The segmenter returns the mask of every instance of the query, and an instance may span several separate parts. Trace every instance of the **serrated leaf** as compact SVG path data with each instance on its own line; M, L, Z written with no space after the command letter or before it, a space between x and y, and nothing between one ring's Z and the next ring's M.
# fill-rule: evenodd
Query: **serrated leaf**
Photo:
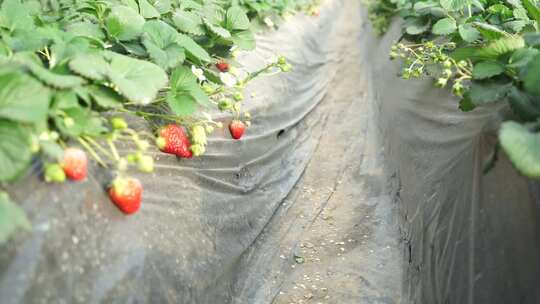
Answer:
M456 22L454 19L450 18L444 18L439 20L433 25L432 30L433 34L440 35L447 35L452 33L456 31L457 27Z
M118 6L113 6L109 15L106 20L106 24L109 34L114 37L121 41L126 41L133 40L139 37L142 32L143 27L146 20L134 10L128 6L116 5Z
M519 116L522 120L529 121L533 121L540 117L540 102L534 97L529 95L515 87L513 87L508 94L510 105L514 113Z
M46 84L55 88L61 89L65 89L72 88L82 85L85 81L81 78L76 76L59 74L56 73L39 65L40 64L27 63L26 65L34 76Z
M122 95L132 102L143 105L151 103L159 90L163 88L167 83L167 74L158 66L149 62L132 58L117 54L112 54L108 76L111 81L118 89Z
M151 18L156 18L160 16L160 13L146 0L138 0L140 13L143 17L148 19Z
M227 10L226 17L226 25L227 29L232 30L246 30L250 28L250 22L246 14L240 7L236 6L233 6Z
M493 25L485 23L479 22L473 22L474 25L482 35L482 36L488 40L493 40L498 39L502 37L509 36L509 34L497 27Z
M12 35L2 34L2 40L8 45L10 49L16 52L21 52L25 51L32 52L37 51L43 48L47 45L48 41L46 37L42 35L38 31L22 30L16 30L10 34Z
M96 52L97 53L91 53L81 54L77 56L69 62L69 68L74 72L87 78L95 80L103 80L108 72L108 68L109 64L105 60L101 54Z
M176 10L172 17L172 20L176 28L181 31L195 35L204 35L205 31L202 20L200 16L192 12L186 11Z
M482 56L489 58L496 58L502 55L515 50L525 47L525 43L523 38L519 36L513 36L511 37L505 37L491 42L486 46L480 49L478 53L481 57Z
M11 201L5 192L0 192L0 245L3 244L11 238L13 234L19 230L31 230L31 225L29 221L26 216L25 212L17 205Z
M220 37L224 39L228 39L231 38L231 33L227 30L224 28L217 25L214 25L208 22L205 22L205 24L210 31L211 32Z
M101 39L105 38L105 36L99 25L92 23L88 21L82 21L78 22L72 23L66 26L66 30L67 32L76 36L88 37L96 39Z
M472 4L472 2L465 0L441 0L440 3L443 8L448 11L456 11L460 10L464 8L468 5Z
M475 104L471 101L467 94L464 98L460 100L459 105L459 109L464 112L469 112L475 109L476 108Z
M468 96L473 104L478 106L484 104L497 102L501 101L512 87L512 83L503 83L491 81L492 82L479 82L473 81L470 88L468 92Z
M536 178L540 177L540 137L538 133L534 133L530 131L524 126L516 122L509 121L503 123L499 132L499 142L511 161L517 169L520 172L527 177Z
M21 122L35 123L45 121L50 101L50 90L45 87L39 82L33 78L23 73L3 68L0 72L0 117Z
M102 86L93 85L88 87L87 88L89 94L95 102L98 105L103 108L108 109L120 108L122 105L122 98L120 95L110 88Z
M189 55L191 55L199 60L207 62L211 62L211 58L210 56L206 51L206 50L199 45L192 39L189 36L179 33L177 35L177 43L181 46L187 51Z
M479 39L480 37L480 32L470 24L462 24L464 25L459 25L458 30L458 31L460 35L463 40L469 42L473 42Z
M535 4L535 3L530 0L522 0L523 6L527 11L532 18L537 22L537 26L540 27L540 10Z
M170 12L172 7L171 1L169 0L148 0L149 3L161 14L165 14Z
M527 91L528 92L535 95L540 96L540 55L536 55L529 63L527 72L524 79L524 86Z
M429 23L428 21L423 19L424 18L409 18L405 20L404 24L405 32L410 35L418 35L425 32L429 29Z
M13 31L17 29L22 30L30 30L34 28L34 24L31 16L28 7L22 4L20 0L4 0L0 8L0 27L6 28L10 31Z
M23 128L20 124L5 120L0 119L0 181L11 181L21 174L27 167L30 163L31 159L30 143L29 134L27 130Z
M232 37L233 42L241 49L246 50L251 50L255 49L256 45L256 41L254 36L252 32L250 30L247 30L243 31L235 32Z
M516 68L517 67L523 67L529 64L534 57L540 53L540 51L536 49L532 48L522 48L524 49L519 49L512 53L511 57L509 59L508 67Z
M194 97L188 94L171 94L173 93L167 95L166 101L173 112L177 115L190 115L194 113L197 108L197 103Z
M489 61L484 61L478 63L474 65L473 70L473 78L476 79L484 79L492 77L500 74L504 72L504 70L505 70L503 65L497 62Z
M142 42L146 49L151 59L157 64L165 69L171 68L176 66L184 61L185 57L183 45L178 43L178 35L181 35L174 28L162 21L158 20L153 20L146 23L143 29Z

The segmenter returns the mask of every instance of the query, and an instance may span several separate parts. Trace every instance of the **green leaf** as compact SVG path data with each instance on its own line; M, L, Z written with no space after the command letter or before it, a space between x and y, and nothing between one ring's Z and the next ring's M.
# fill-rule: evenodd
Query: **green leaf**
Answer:
M0 245L4 243L9 240L14 233L18 230L31 230L31 225L24 211L17 205L11 201L8 196L5 192L0 192Z
M27 51L32 52L37 51L45 47L48 42L46 38L37 31L23 30L16 30L10 35L2 35L2 39L9 47L11 49L16 52L20 52Z
M177 115L190 115L194 113L197 107L197 103L194 97L188 94L167 94L166 100L172 111Z
M512 83L490 82L479 82L473 81L469 90L468 95L474 105L479 105L501 101L506 95L512 86Z
M422 18L407 18L404 23L403 25L405 29L405 32L410 35L418 35L427 31L429 28L430 22Z
M102 86L93 85L88 87L87 88L90 95L96 103L98 105L103 108L107 109L111 109L118 108L122 107L122 98L120 95L110 88Z
M205 22L205 24L210 31L211 32L220 37L224 39L228 39L231 38L231 34L229 31L222 27L217 25L214 25L208 22Z
M30 163L31 159L30 142L30 136L27 130L17 123L5 120L0 120L0 181L11 181L20 175L27 167Z
M39 65L34 63L27 63L26 65L34 76L39 79L46 84L53 87L58 89L62 89L73 88L81 85L84 83L84 79L72 75L68 75L58 74Z
M432 30L433 34L440 35L447 35L452 33L456 31L457 27L456 22L454 19L450 18L444 18L439 20L433 25Z
M531 96L523 92L515 87L513 87L510 91L508 95L511 107L514 113L522 119L526 121L532 121L537 119L540 115L540 105L538 100L536 100Z
M76 36L88 37L101 40L105 38L105 36L99 25L86 21L82 21L78 22L72 23L66 26L66 30L67 32Z
M50 101L50 91L39 82L33 78L21 72L4 68L0 70L0 117L21 122L35 123L45 121Z
M523 67L529 64L534 57L540 53L540 51L536 49L532 48L522 48L524 49L519 49L514 52L509 59L509 64L506 66L513 68L519 67Z
M525 43L523 38L519 36L514 36L510 37L505 37L491 42L486 46L479 50L478 55L489 58L498 58L499 56L518 49L525 47Z
M495 26L490 24L479 22L473 22L474 25L486 40L493 40L498 39L502 37L508 36L509 34Z
M121 41L126 41L133 40L139 37L142 32L143 27L146 20L134 10L127 6L118 5L112 7L111 11L106 21L106 26L108 31L110 35L116 38Z
M184 32L195 35L204 35L205 31L202 20L200 16L192 12L186 11L176 10L172 17L172 20L176 28L181 31Z
M468 94L466 94L466 96L462 99L460 100L459 105L459 109L464 112L469 112L475 109L476 107L477 106L473 103L472 102L468 96Z
M143 29L142 42L146 49L151 59L157 64L163 68L166 69L174 67L183 62L185 58L184 49L177 42L179 33L169 25L162 21L158 20L147 21Z
M108 72L109 64L103 57L100 53L97 52L93 53L89 53L81 54L77 56L69 62L69 68L74 72L87 78L94 80L104 80Z
M227 29L232 30L246 30L250 28L250 22L246 14L240 7L236 6L233 6L227 10L226 17L226 25Z
M469 42L473 42L479 39L480 37L480 32L470 24L462 24L464 25L459 25L458 30L458 31L460 35L463 40Z
M504 72L505 70L503 65L497 62L489 61L484 61L478 63L474 65L473 70L473 78L476 79L483 79L492 77L500 74Z
M540 96L540 55L536 55L529 64L527 72L524 79L524 86L526 90L530 93L535 95Z
M523 5L524 7L532 18L537 22L537 26L540 27L540 10L535 4L535 3L530 0L522 0Z
M30 30L34 28L34 23L30 14L28 7L22 4L20 0L4 0L0 8L0 27L7 28L10 32L16 29L23 30Z
M206 50L199 45L192 39L189 36L179 33L177 35L177 43L184 48L188 53L190 55L202 61L208 62L212 61L210 56L206 51Z
M156 18L160 17L160 13L146 0L138 0L140 14L145 18Z
M157 92L167 84L167 74L158 66L149 62L132 58L117 54L110 54L111 59L110 68L108 76L111 81L118 89L122 95L132 102L144 105L151 103L157 94Z
M503 149L519 172L528 177L535 178L540 177L540 137L538 133L533 133L524 126L516 122L509 121L503 123L499 132L499 140Z
M171 1L169 0L149 0L148 2L161 14L165 14L170 12L172 7Z
M253 34L250 30L247 30L243 31L235 32L232 37L233 42L241 49L246 50L251 50L255 49L256 45L256 43L255 38Z
M64 134L76 138L82 135L99 135L107 130L102 125L102 119L94 112L88 108L79 106L63 110L67 117L70 118L70 123L66 124L66 119L58 116L54 117L56 127Z
M448 11L456 11L460 10L464 8L468 5L472 4L472 2L471 1L463 0L441 0L440 3L443 8Z

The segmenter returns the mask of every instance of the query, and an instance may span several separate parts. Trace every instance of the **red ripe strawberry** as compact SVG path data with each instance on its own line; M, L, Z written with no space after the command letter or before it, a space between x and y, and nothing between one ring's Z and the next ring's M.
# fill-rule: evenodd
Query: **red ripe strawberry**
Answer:
M132 214L138 211L140 207L141 203L142 193L143 189L141 184L139 180L135 178L118 178L113 181L112 186L108 189L109 197L112 201L123 213L128 214Z
M85 179L87 175L88 169L87 171L88 163L86 154L83 150L76 148L68 148L64 151L64 155L62 163L62 167L66 176L72 180L79 181Z
M223 61L221 61L219 62L215 65L218 70L222 72L228 72L229 70L229 64Z
M174 124L169 124L162 128L159 132L159 136L157 140L158 147L162 152L175 155L179 157L188 158L192 158L192 153L190 149L191 144L189 138L185 133L182 127Z
M241 138L245 130L246 126L242 121L237 120L233 120L229 125L229 130L231 134L232 137L237 140Z

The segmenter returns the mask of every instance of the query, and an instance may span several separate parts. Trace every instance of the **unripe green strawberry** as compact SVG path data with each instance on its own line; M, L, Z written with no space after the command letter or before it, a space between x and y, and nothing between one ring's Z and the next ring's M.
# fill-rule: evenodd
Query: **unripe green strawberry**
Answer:
M239 92L235 92L237 93L234 93L233 97L235 101L242 101L244 98L243 94Z
M110 121L113 128L113 129L118 130L123 130L127 128L128 126L127 122L122 118L120 117L113 117Z
M292 69L292 65L288 64L283 64L285 65L281 65L280 68L282 72L288 72Z
M278 57L278 64L282 65L286 64L286 58L282 55Z
M207 141L206 131L205 130L203 126L199 125L195 125L193 126L192 126L190 131L192 142L195 144L206 145Z
M199 156L205 153L205 146L201 144L192 144L190 148L193 153L194 156Z
M231 109L233 106L233 102L229 99L226 98L219 101L218 106L219 109L222 110L222 111Z
M148 155L143 155L139 157L137 163L138 169L142 172L149 173L153 172L154 168L154 161L152 157Z
M54 163L52 164L46 164L45 167L44 178L46 182L62 183L66 180L66 176L64 170L60 164Z
M205 125L205 130L207 134L209 134L213 133L214 129L214 127L209 125L207 125L206 127Z

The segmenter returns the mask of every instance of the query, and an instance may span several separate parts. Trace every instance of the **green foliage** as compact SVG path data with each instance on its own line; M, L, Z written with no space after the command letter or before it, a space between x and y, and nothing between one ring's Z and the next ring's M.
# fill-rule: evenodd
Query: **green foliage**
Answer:
M538 48L540 44L540 8L535 0L483 1L463 0L419 1L405 0L396 3L396 11L403 19L404 42L394 45L390 54L391 58L403 58L402 78L432 77L438 87L451 87L454 94L460 98L459 108L465 112L472 111L477 107L498 102L507 102L515 115L515 122L507 122L502 125L499 136L500 145L520 172L527 176L535 178L540 177L540 126L540 52ZM383 5L387 0L377 1L377 5ZM378 17L384 16L384 12L380 12Z
M250 50L255 48L254 29L253 24L269 16L274 19L305 5L311 5L311 0L264 1L210 0L79 0L32 1L4 0L0 6L0 180L3 186L23 174L33 160L52 165L43 167L58 169L64 147L78 143L102 166L122 173L149 156L144 154L153 138L146 130L132 130L125 122L120 129L117 116L114 126L108 117L127 114L137 115L156 124L155 118L165 123L179 123L187 128L197 124L210 132L219 124L204 112L197 111L199 107L219 109L220 100L242 95L243 85L264 72L291 69L286 62L274 62L252 73L237 74L225 73L236 85L222 83L222 76L214 65L233 56L235 49ZM0 190L0 243L6 240L16 227L27 228L28 224L20 210ZM118 142L135 145L136 153L124 155L115 149ZM223 110L240 117L242 103L238 100L233 106ZM150 166L141 166L146 172Z

